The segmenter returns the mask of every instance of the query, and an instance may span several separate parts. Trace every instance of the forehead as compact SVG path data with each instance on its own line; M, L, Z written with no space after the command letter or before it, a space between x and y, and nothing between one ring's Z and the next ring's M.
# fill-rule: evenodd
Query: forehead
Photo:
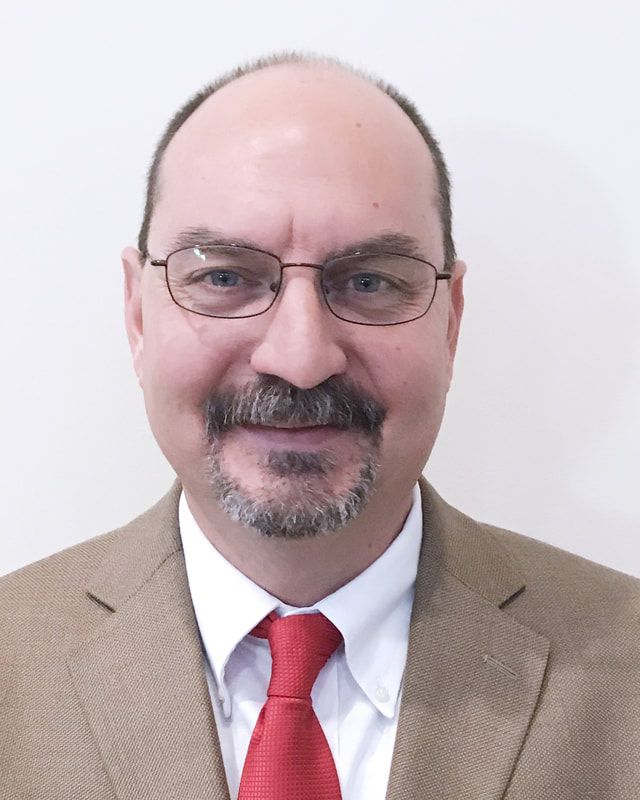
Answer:
M433 259L441 252L435 169L428 147L411 121L390 97L364 79L337 68L306 65L280 65L247 75L229 84L207 99L182 126L166 150L160 170L157 199L150 231L150 251L161 249L184 229L203 227L225 232L232 238L248 239L269 250L286 255L293 250L317 256L347 244L351 238L362 240L384 232L403 233L422 241Z

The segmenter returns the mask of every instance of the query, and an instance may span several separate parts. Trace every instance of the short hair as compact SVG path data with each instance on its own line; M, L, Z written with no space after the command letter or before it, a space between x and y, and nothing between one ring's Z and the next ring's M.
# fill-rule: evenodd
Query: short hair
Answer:
M445 160L439 144L413 102L391 85L335 58L296 52L284 52L256 59L229 71L205 86L188 100L169 121L155 149L147 175L146 194L143 218L138 237L138 249L144 257L148 256L148 239L151 219L158 193L159 175L163 156L169 144L179 129L204 101L223 87L244 76L272 66L289 64L326 65L340 68L365 79L380 89L395 102L410 119L424 140L432 157L435 167L438 192L438 206L443 238L445 269L450 271L456 259L456 254L452 231L451 182Z

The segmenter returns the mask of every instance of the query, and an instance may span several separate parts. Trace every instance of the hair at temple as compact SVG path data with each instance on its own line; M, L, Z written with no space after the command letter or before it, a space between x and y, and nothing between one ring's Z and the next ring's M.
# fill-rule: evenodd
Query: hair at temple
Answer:
M156 147L148 173L144 214L138 237L138 248L144 258L148 255L147 251L149 228L157 193L158 179L162 158L167 147L178 130L196 109L209 97L224 86L248 74L273 66L285 64L328 65L343 69L363 78L379 88L397 104L411 120L423 138L433 158L438 184L439 206L445 257L445 270L450 270L456 258L452 229L451 191L449 173L439 144L414 104L393 86L334 58L295 52L284 52L261 58L240 66L226 73L200 90L177 111L167 125Z

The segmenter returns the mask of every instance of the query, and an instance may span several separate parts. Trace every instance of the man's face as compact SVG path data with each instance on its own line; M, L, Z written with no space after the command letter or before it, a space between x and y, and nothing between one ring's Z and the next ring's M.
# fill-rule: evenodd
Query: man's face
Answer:
M153 433L191 498L212 512L232 496L263 510L327 506L364 492L364 500L350 516L361 512L371 488L375 488L367 513L383 513L387 502L405 502L432 448L442 417L462 308L461 277L464 265L458 265L450 286L441 281L429 314L415 321L390 327L361 326L340 320L330 313L321 295L319 271L302 266L287 267L277 301L267 313L246 319L220 319L196 315L176 306L168 293L162 268L139 265L135 250L123 253L127 285L127 327ZM149 239L150 257L164 258L179 245L244 242L274 254L287 263L323 263L329 255L366 249L367 243L391 235L399 241L415 241L416 254L442 269L443 252L434 168L425 144L407 117L379 90L339 70L289 66L271 68L236 81L206 101L178 132L165 154ZM377 420L368 429L357 412L352 425L337 425L340 392L346 393L345 407L369 408ZM293 397L294 426L285 414L267 411L268 388L281 403ZM326 405L324 418L309 410L308 398ZM218 425L232 407L239 414L230 425ZM269 518L276 525L283 521L277 514Z

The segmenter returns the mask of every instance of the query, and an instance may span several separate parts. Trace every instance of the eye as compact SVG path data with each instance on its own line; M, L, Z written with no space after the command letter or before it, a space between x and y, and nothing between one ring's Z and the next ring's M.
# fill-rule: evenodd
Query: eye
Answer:
M204 276L206 281L210 282L213 286L220 287L229 287L236 286L240 283L241 279L238 273L228 270L218 270L209 272Z
M357 275L352 276L350 280L354 289L359 292L370 293L375 293L382 287L383 281L379 276L371 273L362 273Z

